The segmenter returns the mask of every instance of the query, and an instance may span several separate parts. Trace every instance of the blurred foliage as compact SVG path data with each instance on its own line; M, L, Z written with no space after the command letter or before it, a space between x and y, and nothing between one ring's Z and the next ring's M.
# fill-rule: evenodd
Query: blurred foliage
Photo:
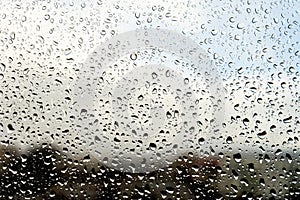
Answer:
M299 184L299 159L291 160L289 154L278 156L273 156L260 154L256 156L246 156L231 154L222 154L222 156L208 156L203 158L195 157L190 153L180 157L168 167L152 172L136 174L121 172L107 167L96 161L89 155L75 160L70 158L62 152L55 149L45 143L42 147L34 149L26 154L21 154L12 147L1 147L0 169L0 199L98 199L252 199L299 199L300 195Z

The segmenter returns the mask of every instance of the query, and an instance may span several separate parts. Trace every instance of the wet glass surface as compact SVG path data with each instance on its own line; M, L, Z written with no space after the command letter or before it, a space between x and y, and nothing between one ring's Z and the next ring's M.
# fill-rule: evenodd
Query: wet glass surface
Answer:
M138 3L127 1L46 1L0 1L0 195L0 199L300 199L299 141L300 73L300 47L299 2L295 1L145 1Z

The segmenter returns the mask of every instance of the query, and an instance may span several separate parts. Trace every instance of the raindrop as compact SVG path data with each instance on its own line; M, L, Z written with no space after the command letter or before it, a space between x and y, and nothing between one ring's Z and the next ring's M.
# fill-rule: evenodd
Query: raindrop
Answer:
M157 147L155 143L151 143L150 142L149 147L151 150L155 150Z
M274 130L276 127L276 125L271 125L270 130L272 132L274 132Z
M286 153L286 157L288 161L289 164L291 164L293 160L292 156L288 153Z
M282 150L281 149L277 149L275 153L276 156L280 155L282 152Z
M284 119L283 120L284 123L291 123L292 117L293 116L290 116Z
M262 178L259 179L259 184L263 186L264 188L265 186L265 180Z
M254 164L255 163L249 163L248 166L248 168L250 172L254 172L255 171Z
M152 22L152 18L150 17L148 17L147 20L148 23L151 23Z
M232 137L230 136L228 136L226 140L226 143L231 144L233 141Z
M243 122L244 126L247 126L250 121L248 118L245 118L244 120L243 118Z
M137 54L136 53L132 53L131 55L130 53L130 59L132 60L136 60L137 58Z
M87 114L87 110L86 109L81 109L80 114L80 115L85 116Z
M140 13L136 12L135 13L135 17L138 18L140 17Z
M0 63L0 71L3 72L5 71L6 67L7 66L3 63Z
M166 116L169 120L172 116L171 112L167 111L166 114Z
M215 36L219 33L218 32L216 29L213 29L211 32L212 35Z
M245 25L242 23L238 23L237 26L238 29L244 29Z
M240 163L242 159L242 157L240 153L235 153L237 154L233 154L233 159L236 161L234 162Z
M263 138L267 135L267 132L265 131L263 131L259 133L258 132L257 136L262 139Z
M184 84L189 84L189 79L188 78L184 78Z
M9 124L7 125L7 129L9 132L13 132L15 130L13 126L11 125L13 124Z
M152 78L155 79L159 76L154 72L152 74Z
M166 77L170 77L170 70L167 70L165 73Z
M206 140L202 137L198 139L198 143L201 145L203 145L205 141Z
M143 95L139 95L138 98L139 101L141 101L145 98L144 97Z

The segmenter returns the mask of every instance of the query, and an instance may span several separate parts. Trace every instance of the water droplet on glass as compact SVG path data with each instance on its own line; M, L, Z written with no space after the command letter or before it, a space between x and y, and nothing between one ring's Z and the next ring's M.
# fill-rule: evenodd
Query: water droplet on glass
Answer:
M136 53L132 53L131 55L130 53L130 59L132 60L136 60L137 58L137 54Z
M240 163L242 159L242 157L240 153L235 153L237 154L233 154L233 158L235 162Z

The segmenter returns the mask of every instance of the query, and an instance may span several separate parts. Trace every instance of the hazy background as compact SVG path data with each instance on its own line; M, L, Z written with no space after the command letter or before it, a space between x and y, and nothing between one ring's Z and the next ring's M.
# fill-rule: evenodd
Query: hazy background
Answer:
M223 127L218 134L201 135L205 140L201 147L205 150L211 151L209 147L220 151L234 149L274 152L278 149L284 149L298 153L299 147L299 94L300 90L299 81L300 66L299 61L300 38L299 23L299 2L263 1L259 2L197 1L145 1L139 4L126 1L89 1L82 3L75 1L28 1L0 2L0 82L0 131L1 139L16 143L23 149L45 141L52 142L62 146L70 146L74 156L85 149L73 128L72 107L72 88L81 65L90 53L104 41L123 32L145 27L158 27L182 33L196 42L204 49L214 62L220 73L226 91L225 108L225 118Z

